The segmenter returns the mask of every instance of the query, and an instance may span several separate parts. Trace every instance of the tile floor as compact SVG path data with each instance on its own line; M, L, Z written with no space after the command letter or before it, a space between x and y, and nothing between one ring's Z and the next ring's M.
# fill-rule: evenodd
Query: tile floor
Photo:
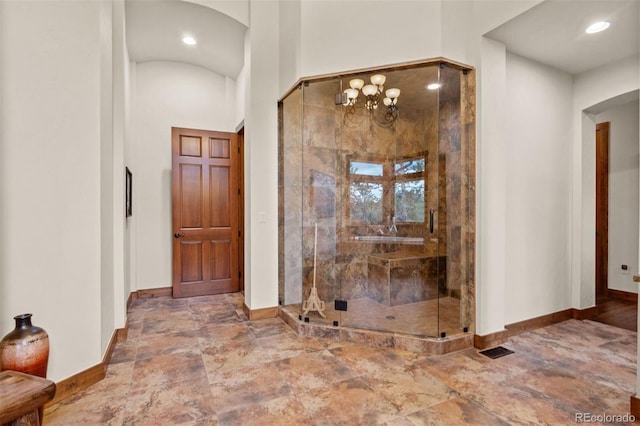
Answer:
M630 397L635 391L636 359L636 333L595 322L571 320L511 338L504 346L516 353L492 360L471 349L434 357L392 349L381 349L296 336L279 318L249 322L242 312L242 294L231 294L176 300L165 298L136 300L129 311L129 334L127 340L117 344L105 380L45 410L45 425L173 425L423 425L573 424L577 413L614 416L628 414Z

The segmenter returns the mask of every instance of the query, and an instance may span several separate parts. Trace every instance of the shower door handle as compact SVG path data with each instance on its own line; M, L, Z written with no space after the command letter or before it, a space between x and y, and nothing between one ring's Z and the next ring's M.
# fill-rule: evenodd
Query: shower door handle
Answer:
M430 210L430 223L429 225L430 233L433 233L434 231L434 210L432 207Z

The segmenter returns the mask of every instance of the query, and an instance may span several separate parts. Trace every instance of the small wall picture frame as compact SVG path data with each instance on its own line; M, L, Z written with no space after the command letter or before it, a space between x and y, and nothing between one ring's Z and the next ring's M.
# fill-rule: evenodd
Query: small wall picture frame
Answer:
M132 173L128 167L125 167L125 217L128 217L132 216Z

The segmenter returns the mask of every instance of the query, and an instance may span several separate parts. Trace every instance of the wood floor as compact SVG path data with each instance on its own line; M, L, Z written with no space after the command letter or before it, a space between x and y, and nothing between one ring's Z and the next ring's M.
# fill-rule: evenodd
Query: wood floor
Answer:
M593 318L593 320L606 324L632 331L637 331L637 302L620 298L612 298L610 297L597 304L599 312L597 317Z

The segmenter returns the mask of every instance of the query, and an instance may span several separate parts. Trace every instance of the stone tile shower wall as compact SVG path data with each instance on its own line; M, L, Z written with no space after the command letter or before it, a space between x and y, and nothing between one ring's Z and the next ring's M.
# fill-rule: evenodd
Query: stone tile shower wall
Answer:
M367 298L379 301L385 300L373 278L373 269L385 265L384 259L376 264L376 256L391 253L407 253L407 257L417 256L419 260L396 263L403 268L400 272L410 279L418 274L421 281L434 281L431 290L403 285L400 292L392 292L388 304L404 303L449 295L461 300L461 326L473 326L474 287L473 280L474 208L474 94L473 75L462 77L459 69L451 69L456 89L441 93L440 101L420 110L404 107L393 128L385 128L372 123L362 109L351 119L345 120L341 106L334 105L334 94L342 92L339 80L312 81L294 90L281 102L279 158L279 295L281 304L300 304L308 295L313 282L314 236L317 223L316 284L320 298L332 306L335 299L349 300ZM426 155L425 204L425 223L397 224L399 237L424 237L425 245L396 244L356 241L355 236L375 234L375 225L349 223L349 159L390 159L414 157L419 154ZM438 206L434 234L428 233L428 206ZM384 223L390 212L386 206L383 213ZM395 69L384 74L403 73Z
M445 68L441 73L441 79L450 84L444 84L440 94L439 109L439 123L440 135L439 154L442 158L439 163L441 184L439 217L440 239L443 235L447 259L447 295L461 300L460 322L463 327L470 327L474 324L475 288L474 266L475 250L475 73L471 69L465 74L453 68Z

